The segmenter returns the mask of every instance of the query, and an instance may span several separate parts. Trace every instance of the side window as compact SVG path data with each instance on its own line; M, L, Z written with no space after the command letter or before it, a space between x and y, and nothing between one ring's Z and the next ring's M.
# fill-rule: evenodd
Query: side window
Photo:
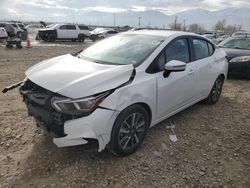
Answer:
M213 55L214 51L214 46L210 43L208 41L207 45L208 43L209 54L210 56Z
M88 30L90 29L86 26L82 25L78 25L79 29L82 30Z
M66 30L67 29L66 25L62 25L58 28L61 30Z
M170 44L166 49L158 58L158 70L163 70L166 63L172 60L177 60L188 63L189 61L189 50L188 43L187 39L179 39L171 43Z
M210 56L209 53L209 51L208 46L206 41L201 39L193 39L193 43L195 55L196 60L202 59Z
M67 25L66 28L68 30L76 30L76 26L74 25Z
M115 34L119 32L114 31L109 31L106 33L111 34Z
M189 49L187 39L179 39L175 41L168 46L165 53L166 57L166 62L168 62L172 60L177 60L188 63L189 61Z

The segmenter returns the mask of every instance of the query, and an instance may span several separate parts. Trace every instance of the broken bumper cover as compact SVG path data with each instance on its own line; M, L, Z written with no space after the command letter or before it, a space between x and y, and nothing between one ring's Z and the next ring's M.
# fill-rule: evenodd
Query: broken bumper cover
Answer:
M99 152L103 150L106 146L110 140L110 137L113 125L116 118L118 114L118 112L106 109L97 108L93 113L88 116L72 120L65 121L64 126L64 132L66 136L58 138L54 138L53 141L58 147L72 146L77 145L88 144L88 139L96 139L98 142L98 150Z

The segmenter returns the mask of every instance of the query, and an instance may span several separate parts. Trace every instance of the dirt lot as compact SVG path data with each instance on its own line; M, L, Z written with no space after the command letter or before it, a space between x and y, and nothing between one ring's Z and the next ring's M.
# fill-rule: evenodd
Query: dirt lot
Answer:
M211 106L203 104L198 104L172 117L156 126L149 131L142 148L133 155L123 158L116 157L106 151L95 155L84 152L82 146L63 148L58 148L52 143L52 139L35 127L35 123L27 114L25 106L17 90L4 94L0 94L0 187L94 187L169 187L173 188L184 187L224 187L250 188L250 81L227 80L225 84L223 94L218 104ZM0 46L0 89L7 85L20 81L24 78L24 71L32 65L42 60L58 55L77 51L86 46L82 44L77 44L66 46L43 46L19 50L7 50ZM174 143L169 140L170 130L165 128L171 122L175 124L178 141Z

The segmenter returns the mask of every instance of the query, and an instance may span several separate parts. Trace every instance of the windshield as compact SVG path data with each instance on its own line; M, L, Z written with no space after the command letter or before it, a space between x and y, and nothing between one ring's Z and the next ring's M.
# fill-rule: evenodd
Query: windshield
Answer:
M159 36L142 35L128 34L121 34L103 40L86 49L78 55L80 58L92 61L97 63L110 64L138 64L145 60L159 45L163 42L164 38Z
M245 38L246 37L242 38L231 38L224 41L219 44L218 46L222 48L226 48L241 49L245 49L250 50L250 38Z

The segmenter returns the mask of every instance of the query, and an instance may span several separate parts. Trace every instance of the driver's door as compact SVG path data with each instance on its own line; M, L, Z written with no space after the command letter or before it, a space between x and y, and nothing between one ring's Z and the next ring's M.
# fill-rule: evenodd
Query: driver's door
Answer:
M197 70L195 63L191 61L188 42L187 38L182 38L174 40L170 43L158 58L157 61L159 68L160 72L156 73L157 83L158 88L157 109L157 115L158 119L160 119L175 113L175 112L191 103L195 100L196 91L195 86ZM164 69L165 64L172 60L178 60L186 63L186 68L184 71L176 72L172 72L168 75L164 74L165 70Z

